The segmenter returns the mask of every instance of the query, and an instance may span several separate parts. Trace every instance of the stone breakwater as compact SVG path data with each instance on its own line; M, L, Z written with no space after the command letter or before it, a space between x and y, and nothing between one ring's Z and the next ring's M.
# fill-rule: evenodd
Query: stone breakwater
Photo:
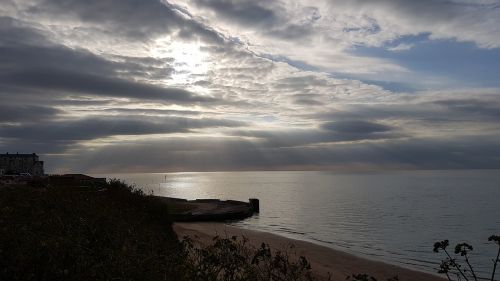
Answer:
M192 222L215 221L219 221L238 220L247 218L259 212L259 200L253 198L246 202L231 200L207 199L203 199L189 200L176 198L162 197L155 197L159 200L169 206L171 217L174 221L181 222Z

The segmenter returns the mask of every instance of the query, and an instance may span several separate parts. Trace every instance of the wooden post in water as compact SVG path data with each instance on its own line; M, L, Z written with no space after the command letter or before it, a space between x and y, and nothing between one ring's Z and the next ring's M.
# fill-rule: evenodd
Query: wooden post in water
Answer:
M259 199L255 198L251 198L250 197L249 202L254 212L259 213L260 209L259 203Z

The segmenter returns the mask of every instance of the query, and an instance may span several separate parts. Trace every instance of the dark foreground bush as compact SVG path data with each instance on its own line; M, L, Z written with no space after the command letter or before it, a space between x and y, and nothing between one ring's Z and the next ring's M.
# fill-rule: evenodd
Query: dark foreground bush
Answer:
M217 236L213 239L213 243L207 246L195 246L189 237L184 237L183 244L187 254L186 257L188 267L186 271L188 274L187 279L200 281L204 280L213 281L220 280L235 281L252 280L256 281L271 280L275 281L296 280L312 281L317 279L313 277L310 264L305 257L293 254L293 247L280 251L272 251L268 244L263 243L260 248L256 249L247 245L247 239L234 236L227 238Z
M58 187L48 188L17 187L0 189L0 280L176 280L177 266L181 258L178 254L181 246L172 230L165 207L118 181L114 181L100 188Z
M306 258L294 255L292 248L281 251L272 251L266 243L257 249L248 246L246 239L234 237L226 238L216 237L211 245L196 247L190 238L179 242L172 229L166 205L119 181L114 180L100 187L21 187L0 188L0 280L140 280L153 281L157 280L234 281L240 280L267 281L311 281L316 279ZM349 278L354 281L377 280L366 275L354 275Z
M486 280L495 281L497 267L500 262L500 236L492 235L487 239L494 245L496 245L497 249L496 257L492 261L492 271L490 276L486 277L478 276L474 269L469 257L469 253L473 250L473 246L465 242L457 244L454 249L454 255L452 256L448 250L449 240L445 240L434 243L434 252L439 253L437 252L443 251L446 257L442 261L438 273L443 274L451 281L454 280L463 280L467 281L472 280L476 281L481 280Z

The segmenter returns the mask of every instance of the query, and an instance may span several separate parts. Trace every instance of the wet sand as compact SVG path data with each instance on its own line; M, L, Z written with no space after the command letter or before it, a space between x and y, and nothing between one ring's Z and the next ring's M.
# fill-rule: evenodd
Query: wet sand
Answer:
M270 233L239 228L226 225L222 223L174 223L174 229L180 238L187 235L203 244L209 244L215 235L224 236L244 236L248 238L250 246L259 247L262 242L268 243L274 249L287 249L292 243L298 256L303 255L310 261L313 271L320 276L327 277L329 272L332 274L332 280L345 280L346 277L354 273L365 273L373 276L381 281L397 275L400 281L444 281L439 276L408 269L386 263L370 260L346 253L341 251L304 241L291 239Z

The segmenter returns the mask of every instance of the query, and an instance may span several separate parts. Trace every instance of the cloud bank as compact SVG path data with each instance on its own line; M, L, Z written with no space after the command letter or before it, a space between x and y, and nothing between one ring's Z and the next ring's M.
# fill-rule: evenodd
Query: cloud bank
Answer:
M420 69L431 69L432 65L413 70L399 55L409 59L425 46L445 42L458 50L465 44L481 57L495 56L500 44L498 1L363 1L278 1L200 0L178 1L140 0L95 0L86 2L67 0L7 0L0 10L0 149L6 152L38 152L47 162L49 172L141 172L239 170L326 169L453 169L500 168L500 89L496 87L464 87L452 75L439 77ZM397 89L393 86L412 82L417 90ZM482 80L470 80L474 85L481 85Z

